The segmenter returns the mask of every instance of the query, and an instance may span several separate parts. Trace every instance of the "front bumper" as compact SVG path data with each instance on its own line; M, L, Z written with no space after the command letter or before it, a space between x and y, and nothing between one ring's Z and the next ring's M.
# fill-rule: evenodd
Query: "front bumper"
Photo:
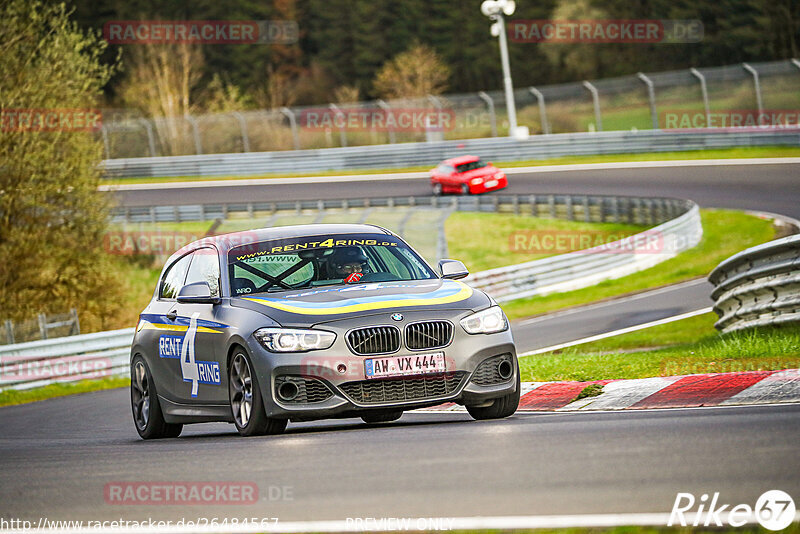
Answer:
M466 313L457 318L447 317L454 325L454 336L446 347L427 350L408 350L403 343L399 351L389 356L414 356L444 351L448 371L444 374L366 379L364 361L378 356L356 356L349 350L344 339L348 327L338 328L320 327L337 333L337 340L330 349L299 354L280 354L268 352L254 339L251 344L251 354L268 417L302 420L343 417L357 417L367 411L406 410L436 405L445 402L478 405L514 392L517 386L518 369L516 351L510 329L500 333L471 335L463 331L458 322ZM279 398L278 389L287 381L293 381L301 391L299 397L288 402ZM491 372L496 369L501 357L511 363L512 373L506 378ZM443 319L427 314L405 313L407 322Z

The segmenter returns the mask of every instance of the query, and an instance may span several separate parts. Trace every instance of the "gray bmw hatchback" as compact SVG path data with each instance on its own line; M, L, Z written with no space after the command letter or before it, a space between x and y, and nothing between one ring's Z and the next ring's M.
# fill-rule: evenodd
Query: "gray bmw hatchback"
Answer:
M358 417L371 424L397 420L404 411L449 402L463 404L475 419L503 418L514 413L520 401L520 380L515 346L506 316L490 297L458 280L469 275L461 261L440 260L436 272L400 237L377 226L320 224L262 229L206 238L183 247L166 261L152 299L141 314L131 349L131 404L136 429L143 439L179 436L184 424L219 421L233 423L243 436L281 433L289 421Z

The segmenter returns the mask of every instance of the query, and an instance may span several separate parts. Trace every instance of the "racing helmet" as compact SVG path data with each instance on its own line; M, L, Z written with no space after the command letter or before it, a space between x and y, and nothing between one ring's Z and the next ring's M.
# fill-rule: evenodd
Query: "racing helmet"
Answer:
M344 277L358 270L362 272L366 272L368 265L368 258L359 247L343 247L335 249L328 261L329 265L333 268L333 274Z

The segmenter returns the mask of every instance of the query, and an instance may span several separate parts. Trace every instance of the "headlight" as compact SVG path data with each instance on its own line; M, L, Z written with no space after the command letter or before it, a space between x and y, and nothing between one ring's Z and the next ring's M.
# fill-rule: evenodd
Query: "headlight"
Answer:
M508 322L503 312L499 306L493 306L489 308L466 317L460 321L462 327L468 334L489 334L503 331L508 328Z
M314 350L328 349L336 339L336 334L331 332L314 330L288 329L280 328L263 328L258 330L254 334L255 338L268 350L274 352L304 352Z

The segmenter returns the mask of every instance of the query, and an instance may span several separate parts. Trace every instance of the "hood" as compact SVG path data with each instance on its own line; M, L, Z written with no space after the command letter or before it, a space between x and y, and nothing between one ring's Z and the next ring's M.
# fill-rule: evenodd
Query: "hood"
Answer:
M262 294L245 297L236 297L231 300L233 305L258 311L268 316L284 326L309 325L359 315L368 315L389 311L430 310L477 310L489 306L490 300L485 294L468 286L463 282L441 279L396 282L380 282L352 285L341 285L300 290L274 294Z
M498 172L497 168L491 165L481 168L472 170L460 175L465 179L470 179L479 177L492 176Z

